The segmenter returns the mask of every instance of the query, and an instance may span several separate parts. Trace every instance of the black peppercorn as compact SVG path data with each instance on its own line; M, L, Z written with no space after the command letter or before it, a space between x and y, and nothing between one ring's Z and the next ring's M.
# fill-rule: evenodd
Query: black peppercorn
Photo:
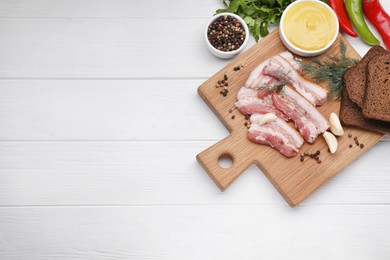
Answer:
M237 49L243 44L245 37L245 31L241 23L236 19L230 16L222 16L219 17L211 23L207 30L207 36L209 41L212 46L221 51L232 51Z

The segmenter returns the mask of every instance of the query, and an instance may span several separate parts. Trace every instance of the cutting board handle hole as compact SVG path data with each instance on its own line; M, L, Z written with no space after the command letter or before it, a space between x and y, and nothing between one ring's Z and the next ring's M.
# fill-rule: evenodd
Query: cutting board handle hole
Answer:
M225 153L221 155L218 159L218 165L222 168L226 169L230 168L233 164L233 157L229 154Z

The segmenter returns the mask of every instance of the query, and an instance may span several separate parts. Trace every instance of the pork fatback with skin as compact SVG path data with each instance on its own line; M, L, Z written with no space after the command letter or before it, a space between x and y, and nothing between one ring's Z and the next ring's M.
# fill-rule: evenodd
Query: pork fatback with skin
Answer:
M298 152L303 143L303 139L302 138L297 131L290 126L282 119L278 118L274 121L270 122L260 125L259 123L264 114L253 114L250 119L251 123L247 136L252 142L256 143L270 146L276 149L282 154L287 157L291 157L295 156Z
M259 98L263 98L265 96L269 94L275 89L286 84L285 80L280 80L272 76L266 75L263 72L264 67L267 65L272 57L265 60L258 65L251 73L246 82L244 86L250 88L258 90L258 94ZM300 65L290 52L285 51L278 54L278 55L287 60L296 71L302 72L302 68Z
M237 95L238 101L234 104L242 114L246 115L250 115L256 113L260 113L264 114L269 113L273 113L277 116L282 118L287 121L288 119L283 113L274 106L271 95L268 95L262 98L263 99L258 98L258 92L255 90L250 88L242 87L239 91Z
M286 84L279 92L275 92L272 94L272 98L274 106L280 110L290 119L294 122L296 129L298 129L305 141L309 143L313 143L316 139L318 135L326 131L329 127L328 121L324 118L320 112L309 102L299 94Z
M269 61L267 65L263 69L263 74L274 77L280 80L288 83L294 87L294 89L314 105L322 105L326 102L327 98L327 91L320 86L312 82L307 80L300 75L293 67L289 62L280 56L273 56Z
M280 56L289 62L294 69L299 73L302 73L303 71L303 69L300 63L299 64L300 59L294 58L294 56L289 51L285 51L278 54Z

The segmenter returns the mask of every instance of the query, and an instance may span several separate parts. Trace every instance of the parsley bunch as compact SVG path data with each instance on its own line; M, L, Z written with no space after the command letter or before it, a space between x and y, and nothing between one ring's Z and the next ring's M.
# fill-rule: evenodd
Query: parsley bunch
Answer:
M226 9L219 9L215 12L218 13L227 12L236 14L243 18L248 25L250 31L257 42L260 37L263 37L269 34L268 27L269 24L275 24L279 22L282 14L286 8L290 4L296 0L223 0L223 3ZM326 2L326 0L321 1Z

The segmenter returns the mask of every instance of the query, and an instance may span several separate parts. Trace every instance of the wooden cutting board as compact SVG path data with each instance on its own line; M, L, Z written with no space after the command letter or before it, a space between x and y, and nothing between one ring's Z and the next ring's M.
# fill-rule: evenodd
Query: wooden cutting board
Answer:
M214 145L197 155L197 159L200 164L222 191L228 188L252 163L257 165L292 207L297 205L345 167L379 141L384 136L375 133L354 128L344 128L345 132L344 136L338 137L339 147L335 154L330 154L321 134L313 145L305 143L300 150L300 154L304 152L313 153L319 150L321 163L307 157L301 163L299 154L292 158L286 158L277 151L267 146L252 143L247 138L247 128L244 124L248 121L234 106L238 90L243 86L251 71L262 61L274 55L286 50L279 38L278 30L275 30L244 53L230 63L201 85L198 89L199 94L229 130L230 135ZM332 55L340 53L340 42L343 41L347 47L347 56L361 59L359 55L343 37L339 35L334 45L325 53L318 57L321 61ZM340 101L334 101L317 108L328 119L331 112L339 113ZM216 83L223 78L226 73L228 77L229 91L226 97L220 94L221 88L216 88ZM219 164L219 159L226 156L233 160L230 168L222 168ZM354 135L358 137L358 142L365 144L363 149L356 145L353 139ZM240 70L235 71L234 67L244 65ZM351 143L353 148L348 148ZM347 137L351 133L353 137Z

